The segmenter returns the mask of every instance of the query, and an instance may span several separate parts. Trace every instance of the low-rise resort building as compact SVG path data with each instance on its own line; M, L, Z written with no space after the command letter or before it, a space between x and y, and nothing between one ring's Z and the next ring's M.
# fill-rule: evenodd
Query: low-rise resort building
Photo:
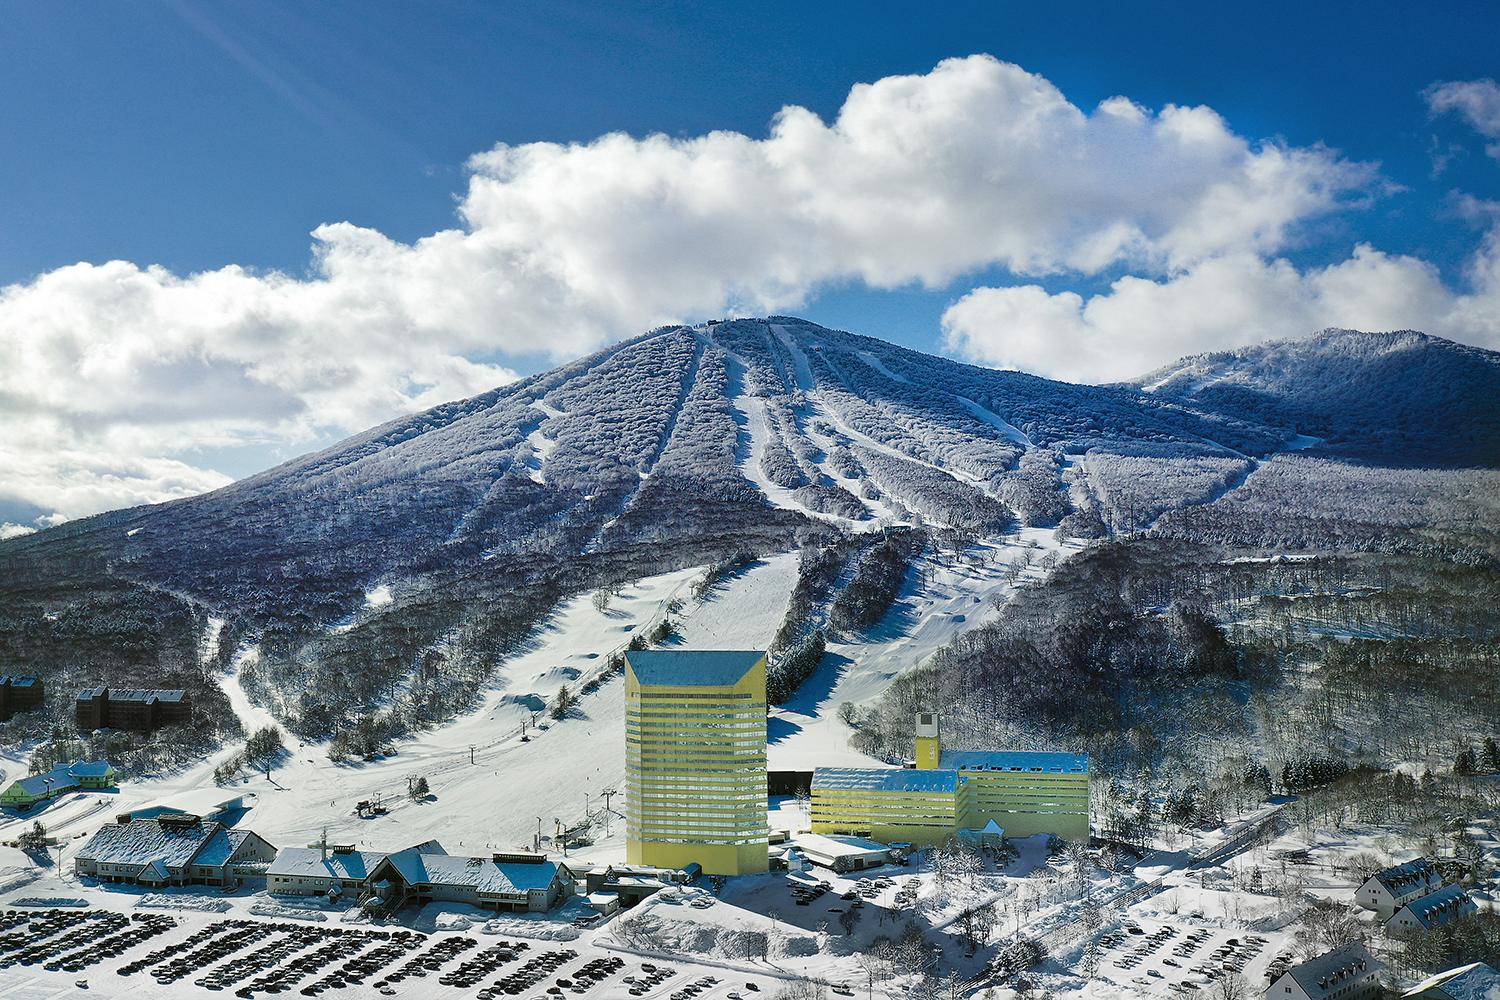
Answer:
M546 912L571 892L572 877L544 855L530 852L496 853L486 857L449 855L439 842L432 840L394 852L363 851L348 845L335 845L324 842L307 847L282 849L267 870L267 891L278 895L321 896L355 902L388 911L435 901L463 903L489 909L522 912Z
M412 849L388 855L377 864L371 874L369 901L390 912L409 904L422 905L431 902L455 902L501 911L522 912L547 912L566 894L562 869L543 854L524 852L496 853L487 858L455 856Z
M101 828L74 856L75 874L104 882L128 883L153 887L195 884L233 887L244 882L261 882L276 855L275 847L253 832L230 827L189 814L165 814L148 820L123 817L120 822Z
M282 848L267 871L267 890L274 894L357 898L365 891L374 868L387 856L386 852L359 851L352 845L331 845L326 843L305 848ZM422 849L441 851L441 846L435 840L417 846Z
M889 843L905 843L917 846L937 846L953 838L958 830L970 827L973 807L972 785L953 770L928 770L893 768L818 768L813 772L810 827L814 834L842 834Z
M41 678L29 675L0 674L0 722L8 721L16 714L33 710L42 706L45 699L45 686Z
M1266 993L1267 1000L1372 1000L1382 994L1379 977L1385 966L1369 952L1363 943L1353 942L1292 967L1272 982Z
M106 790L117 786L117 772L107 760L60 763L47 772L19 779L8 786L0 796L0 807L23 810L71 791Z
M147 732L171 725L186 725L191 722L192 702L186 691L179 689L118 689L102 686L80 690L75 701L75 722L83 730L111 729Z
M1396 937L1410 935L1448 923L1459 917L1477 912L1477 905L1461 886L1448 885L1406 903L1392 915L1385 925L1387 933Z
M1437 867L1425 858L1418 858L1377 871L1356 890L1355 902L1364 908L1373 911L1382 922L1388 920L1403 906L1442 887L1444 880Z
M665 888L689 884L703 873L695 863L683 869L668 869L650 866L623 864L595 864L566 862L567 875L590 897L588 904L602 913L615 909L628 909Z
M817 834L842 834L929 847L957 837L983 844L1010 838L1046 834L1083 842L1089 837L1089 772L1086 754L1007 751L954 751L942 749L937 715L923 712L917 718L915 768L817 768L811 784L811 830Z
M920 713L917 720L917 764L920 769L926 759L936 768L955 771L972 787L973 805L969 825L978 829L993 821L1011 838L1020 838L1049 833L1068 840L1086 842L1089 836L1090 798L1088 757L1084 754L1028 751L979 751L951 750L942 746L939 717L933 713Z

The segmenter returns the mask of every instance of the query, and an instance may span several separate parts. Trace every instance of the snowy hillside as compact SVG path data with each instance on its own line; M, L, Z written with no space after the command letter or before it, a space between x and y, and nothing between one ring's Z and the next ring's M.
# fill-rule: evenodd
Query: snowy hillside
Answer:
M768 643L778 658L813 657L814 642L866 641L893 605L899 612L912 562L963 546L999 552L1026 531L1084 540L1197 523L1182 512L1239 510L1279 453L1311 450L1324 460L1383 448L1409 465L1415 443L1430 443L1438 461L1494 462L1494 411L1479 412L1497 366L1495 356L1415 335L1328 334L1305 343L1188 360L1139 386L1080 386L956 363L784 316L662 328L519 383L385 424L333 447L196 498L110 513L0 543L0 658L40 670L56 693L102 680L192 690L202 718L182 742L202 751L237 733L238 707L216 678L234 667L243 698L308 740L354 730L367 744L445 723L481 702L501 663L530 641L560 604L596 590L686 570L801 552L792 574L793 603ZM1383 424L1350 405L1347 416L1314 406L1345 382L1370 396L1414 356L1421 362ZM1408 413L1422 400L1451 401L1416 417ZM1318 474L1337 478L1353 467L1330 462Z
M334 763L325 743L291 740L286 757L271 774L245 774L224 786L214 785L212 771L231 751L224 751L169 777L124 782L118 794L72 796L47 807L39 817L64 837L92 830L115 812L162 804L202 812L233 796L245 796L250 809L242 822L282 847L314 842L326 828L332 840L387 847L438 838L451 849L496 850L531 844L540 815L549 841L558 818L571 827L591 816L600 849L616 849L623 826L615 813L605 820L603 793L623 789L623 683L618 674L606 675L565 720L553 720L546 710L564 684L579 692L631 638L672 613L677 632L668 642L686 648L765 648L783 621L797 574L797 558L787 553L748 565L694 598L701 567L646 578L620 591L602 611L586 596L563 602L524 646L502 660L475 708L444 725L392 744L392 752L375 760ZM770 723L771 765L792 768L873 762L847 748L848 727L837 719L836 706L847 700L867 709L896 676L921 663L960 633L985 621L1020 581L1004 572L1008 558L1052 544L1046 533L1029 533L976 551L962 561L925 560L878 631L832 644L825 666ZM273 720L264 708L252 703L239 683L240 672L260 654L247 645L219 682L246 731ZM355 816L356 802L382 796L390 812L376 817ZM409 778L426 777L433 795L416 803L405 796ZM24 773L24 758L0 755L0 772ZM31 818L0 821L0 839L16 834Z
M1500 458L1500 360L1494 353L1410 331L1376 334L1331 329L1313 337L1188 358L1139 379L1137 384L1154 395L1281 427L1316 440L1305 441L1317 454L1363 458L1390 466L1497 466Z

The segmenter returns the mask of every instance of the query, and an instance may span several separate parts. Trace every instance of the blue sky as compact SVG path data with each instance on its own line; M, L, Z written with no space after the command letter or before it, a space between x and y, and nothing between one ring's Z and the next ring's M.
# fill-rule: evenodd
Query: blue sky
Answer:
M33 420L48 457L5 455L26 472L0 487L0 520L30 521L196 491L357 430L365 423L558 362L654 320L774 307L930 351L1076 379L1126 378L1179 353L1308 332L1310 323L1414 325L1496 347L1500 318L1482 283L1500 186L1486 90L1451 91L1443 104L1430 88L1500 76L1500 8L1487 4L1048 4L698 4L258 3L4 4L0 14L0 286L0 347L29 378L27 391L0 384L0 402L24 427ZM744 279L755 250L682 280L725 291L655 290L637 311L615 301L639 276L586 273L609 265L565 255L546 285L488 305L453 303L421 313L436 268L401 250L439 231L505 229L507 267L529 253L505 221L535 219L537 245L552 249L574 239L631 254L630 232L681 234L694 264L721 241L758 239L739 218L639 219L650 198L597 235L558 214L549 170L588 186L592 170L620 183L651 151L474 166L472 155L539 142L593 144L606 133L663 134L685 143L719 130L749 140L717 155L757 155L779 109L794 104L833 124L855 85L896 77L928 78L942 60L979 53L1034 75L1085 116L1116 95L1139 105L1151 125L1168 105L1211 108L1223 125L1208 154L1185 164L1156 132L1118 147L1111 135L1064 137L1053 156L1098 160L1055 196L1082 201L1109 179L1114 155L1139 160L1145 176L1178 172L1203 203L1170 218L1113 192L1094 231L1085 212L1014 233L1007 243L951 253L917 239L911 268L900 267L901 225L839 235L826 268L803 256ZM367 364L350 330L334 356L318 358L304 330L360 310L362 284L335 279L313 254L313 229L346 221L354 225L321 240L339 274L413 290L371 323L406 342L432 341L430 357L371 336ZM1288 149L1307 160L1270 185L1306 191L1284 205L1253 191L1222 212L1211 191L1265 168L1264 148ZM150 305L164 284L234 266L257 278L275 271L317 287L266 288L225 280L175 292L174 305ZM1046 147L997 182L1046 193ZM1015 81L979 74L995 88L960 120L983 130ZM1267 214L1206 244L1181 235L1237 212ZM1258 320L1196 324L1202 303L1229 298ZM1141 334L1142 315L1186 316L1168 337ZM503 191L491 202L466 191L477 172ZM131 273L69 270L115 260L131 262ZM1028 215L1026 201L997 205L997 220ZM798 216L795 240L820 239L816 224ZM1366 304L1393 287L1411 304ZM969 95L973 76L942 92ZM932 197L974 197L964 186ZM524 315L525 335L503 327ZM1026 260L1028 240L1047 246Z

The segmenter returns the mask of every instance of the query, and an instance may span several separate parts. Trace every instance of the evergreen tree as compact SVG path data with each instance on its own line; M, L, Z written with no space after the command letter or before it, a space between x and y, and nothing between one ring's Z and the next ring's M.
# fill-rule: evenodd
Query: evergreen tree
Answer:
M1487 737L1484 742L1480 756L1482 767L1485 773L1495 773L1500 772L1500 744L1492 737Z
M1471 747L1466 746L1457 753L1454 766L1454 773L1458 775L1472 775L1478 773L1478 762L1476 754Z

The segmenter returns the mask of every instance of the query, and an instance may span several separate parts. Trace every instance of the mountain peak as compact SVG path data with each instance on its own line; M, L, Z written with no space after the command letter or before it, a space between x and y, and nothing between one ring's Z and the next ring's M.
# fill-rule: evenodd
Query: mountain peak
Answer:
M1352 457L1394 465L1493 466L1500 462L1500 378L1500 354L1411 330L1373 332L1330 327L1307 337L1188 357L1130 383L1150 393L1244 420L1285 427L1323 440L1319 448Z

